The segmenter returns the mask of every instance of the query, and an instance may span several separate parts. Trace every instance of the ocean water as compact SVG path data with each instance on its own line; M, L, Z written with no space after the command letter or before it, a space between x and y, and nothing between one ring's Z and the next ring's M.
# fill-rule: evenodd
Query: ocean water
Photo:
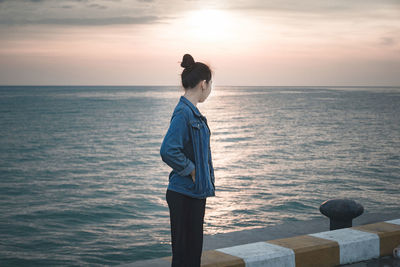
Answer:
M170 255L169 215L165 195L170 168L161 161L159 149L173 110L183 91L178 87L54 86L11 87L3 86L0 90L0 266L91 266L114 265ZM216 197L207 198L204 234L215 234L278 224L285 221L304 220L320 217L319 206L323 201L334 198L351 198L361 203L367 212L378 212L383 209L400 213L400 87L221 87L216 86L207 101L197 106L209 121L216 182Z

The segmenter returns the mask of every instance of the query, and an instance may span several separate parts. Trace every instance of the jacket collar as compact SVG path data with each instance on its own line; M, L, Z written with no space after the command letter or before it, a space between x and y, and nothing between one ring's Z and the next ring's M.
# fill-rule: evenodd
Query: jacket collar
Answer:
M205 118L204 117L193 103L190 102L186 97L182 96L180 97L180 101L181 101L190 107L194 114L199 117L201 118Z

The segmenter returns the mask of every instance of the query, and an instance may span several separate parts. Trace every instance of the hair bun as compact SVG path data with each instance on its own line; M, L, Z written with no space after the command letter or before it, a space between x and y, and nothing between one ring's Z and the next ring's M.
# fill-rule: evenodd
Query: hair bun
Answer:
M190 54L185 54L183 57L183 59L181 63L181 67L186 68L184 69L192 67L195 63L194 59L193 58Z

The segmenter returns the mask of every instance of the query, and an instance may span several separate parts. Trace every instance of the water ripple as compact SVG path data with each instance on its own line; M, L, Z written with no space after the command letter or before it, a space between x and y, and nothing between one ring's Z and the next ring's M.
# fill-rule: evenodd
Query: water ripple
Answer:
M68 87L0 87L0 261L7 266L41 266L45 265L92 266L116 265L142 259L166 256L170 254L169 214L165 196L170 168L161 161L159 149L173 110L182 90L172 87ZM329 198L351 198L363 204L367 212L377 212L384 208L399 211L400 135L400 88L323 87L216 87L210 98L198 107L209 121L217 190L216 197L207 199L204 233L213 234L267 226L289 221L305 220L320 217L319 205Z

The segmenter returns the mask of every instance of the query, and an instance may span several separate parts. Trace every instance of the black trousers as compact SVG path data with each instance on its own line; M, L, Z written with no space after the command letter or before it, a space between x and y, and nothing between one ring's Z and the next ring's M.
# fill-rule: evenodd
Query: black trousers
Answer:
M171 190L167 190L166 197L170 213L171 238L172 244L172 267L200 267L203 242L203 227L206 199L196 199Z

